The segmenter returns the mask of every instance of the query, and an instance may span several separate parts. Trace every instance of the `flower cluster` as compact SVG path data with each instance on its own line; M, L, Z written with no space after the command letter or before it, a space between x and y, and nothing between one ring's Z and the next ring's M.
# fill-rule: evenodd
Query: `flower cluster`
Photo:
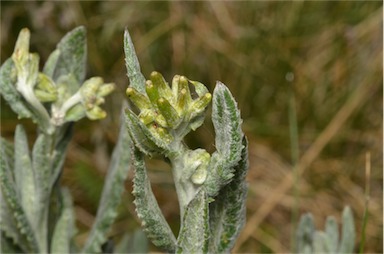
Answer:
M60 126L69 121L76 121L86 116L92 120L104 118L107 114L99 107L104 101L104 97L112 92L115 87L113 83L104 84L103 79L99 77L94 77L87 80L79 87L78 81L73 78L73 75L68 75L62 76L55 80L49 75L43 72L39 72L39 55L29 52L30 31L24 27L21 31L17 40L12 58L13 64L12 75L16 83L16 89L24 99L27 104L42 121L42 128L48 133L52 132L55 126Z
M161 74L157 72L151 72L150 79L146 81L145 88L146 94L141 93L133 87L129 87L126 92L128 96L134 104L140 110L139 117L140 121L150 130L152 134L166 140L171 141L176 137L183 138L191 129L194 130L202 124L204 118L203 113L211 100L212 96L204 85L196 81L192 81L183 76L175 75L172 81L172 87L170 87ZM189 85L190 83L195 91L195 97L191 92Z

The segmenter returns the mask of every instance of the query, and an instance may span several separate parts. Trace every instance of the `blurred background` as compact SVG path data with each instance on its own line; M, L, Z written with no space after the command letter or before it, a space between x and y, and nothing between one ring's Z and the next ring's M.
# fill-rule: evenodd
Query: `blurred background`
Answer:
M229 87L238 102L244 121L243 128L250 142L248 184L247 221L233 252L264 253L279 253L291 251L294 232L299 216L307 212L313 213L317 229L324 229L325 217L332 214L339 222L344 205L349 205L353 210L357 232L356 251L360 245L363 213L366 206L366 183L368 178L370 186L369 216L366 233L365 252L383 253L383 64L383 18L382 1L304 2L300 1L288 2L232 2L216 1L212 2L88 1L47 1L7 2L1 1L1 64L11 55L20 28L27 27L31 30L31 51L40 53L42 64L65 33L79 25L87 27L88 53L88 76L101 76L108 82L115 82L119 89L107 98L104 108L109 112L106 119L94 122L84 119L75 125L75 135L70 146L62 180L63 185L69 186L75 201L78 231L75 242L82 244L94 219L112 149L117 140L120 107L128 85L123 52L123 28L128 27L136 48L143 73L147 78L152 70L160 71L169 82L176 73L206 84L212 92L217 79ZM178 205L168 164L153 160L148 162L153 188L167 219L176 233L179 225ZM124 232L132 232L140 227L132 200L130 175L116 222L110 233L112 239L118 240ZM1 105L1 135L11 140L17 122L25 124L32 144L37 129L29 120L18 120L3 99ZM190 147L202 147L213 152L214 132L209 118L205 125L186 138ZM370 178L365 177L367 168L371 169ZM149 251L158 251L153 245Z

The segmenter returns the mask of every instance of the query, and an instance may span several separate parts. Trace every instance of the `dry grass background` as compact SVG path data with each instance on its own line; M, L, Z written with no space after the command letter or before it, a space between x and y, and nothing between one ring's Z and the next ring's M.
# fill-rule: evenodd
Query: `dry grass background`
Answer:
M276 253L291 252L292 225L292 213L313 212L317 228L323 228L326 216L333 215L339 220L343 207L350 204L354 213L357 232L356 251L360 242L363 211L365 207L366 155L370 154L371 165L369 215L366 236L365 253L383 253L383 120L382 51L383 43L382 2L347 1L339 2L272 2L268 1L222 2L127 2L28 1L24 2L1 2L1 63L10 56L19 30L28 26L32 32L31 50L38 52L44 62L64 33L78 25L86 25L88 32L88 76L98 75L116 83L118 88L106 105L109 115L107 119L97 122L83 120L75 126L75 135L69 151L62 183L70 187L75 200L79 231L76 241L81 244L94 218L111 149L116 141L121 100L128 84L124 62L122 38L124 27L128 27L136 47L144 75L148 75L152 70L159 70L169 81L176 73L204 83L212 90L217 79L229 86L239 103L244 121L244 129L250 141L249 191L247 205L247 223L233 252L264 253ZM168 165L153 160L149 165L155 191L167 219L175 229L178 225L178 206ZM124 232L139 228L130 193L130 181L127 181L127 191L124 195L119 217L110 234L118 239ZM208 120L207 125L188 137L191 146L200 146L212 151L214 133ZM12 139L14 127L19 121L2 100L1 135ZM27 126L32 142L35 130L31 122L22 120ZM298 135L290 136L290 128L296 123L298 127ZM298 121L290 121L289 117L295 111ZM294 167L299 177L295 180ZM289 105L291 99L296 107Z

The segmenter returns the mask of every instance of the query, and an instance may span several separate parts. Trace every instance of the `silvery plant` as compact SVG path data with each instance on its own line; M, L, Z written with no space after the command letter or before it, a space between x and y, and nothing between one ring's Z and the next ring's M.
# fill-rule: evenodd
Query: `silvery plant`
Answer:
M29 52L30 31L26 28L21 30L12 56L3 63L0 70L0 92L11 108L21 118L29 118L37 124L38 133L31 150L29 150L28 138L23 125L16 126L14 142L1 138L0 159L1 208L0 212L1 242L2 253L102 253L108 240L108 232L115 219L129 169L134 169L133 190L137 214L141 221L143 229L149 239L160 249L166 252L187 253L229 253L245 221L245 204L247 189L245 178L248 168L247 141L241 129L242 122L237 104L227 87L218 81L212 95L203 84L181 75L175 75L169 85L160 73L152 72L147 81L142 74L128 30L124 36L124 48L130 85L126 92L130 102L122 111L120 132L108 170L95 221L83 246L76 246L74 239L76 231L73 203L69 190L59 183L74 123L85 117L94 120L105 118L106 113L101 107L106 98L114 89L114 83L105 83L101 77L93 77L85 80L86 58L86 32L84 27L78 27L67 34L58 44L40 72L38 54ZM163 158L171 165L174 182L178 198L181 222L177 237L163 216L151 187L145 162L146 158ZM188 133L195 130L203 124L207 107L212 103L212 120L216 134L215 143L216 150L212 155L202 148L190 149L183 140ZM120 252L129 252L128 247L118 244L108 248Z
M338 226L336 219L332 216L327 217L324 231L318 230L315 229L313 215L309 213L303 215L300 220L296 235L296 247L298 253L341 253L353 253L355 240L355 229L353 215L351 210L348 206L344 208L342 216L342 226L341 235L340 237Z

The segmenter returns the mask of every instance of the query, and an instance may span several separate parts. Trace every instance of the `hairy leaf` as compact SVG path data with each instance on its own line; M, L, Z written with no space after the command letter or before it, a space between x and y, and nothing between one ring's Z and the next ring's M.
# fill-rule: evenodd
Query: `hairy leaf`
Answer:
M35 210L38 205L37 200L37 196L35 179L30 156L29 151L27 137L24 129L21 125L17 125L15 133L15 158L14 162L15 168L15 178L16 188L20 202L29 220L33 223L35 216L38 215Z
M182 224L178 239L176 253L207 253L208 249L209 226L208 217L208 197L204 189L201 189L196 195L194 199L188 204L186 211L184 215Z
M140 67L135 50L135 49L128 31L126 28L124 35L124 44L125 60L127 72L128 77L130 81L130 85L138 91L143 94L145 94L145 81L146 81L142 73L141 72Z
M353 253L354 246L355 240L355 228L352 211L351 208L347 206L347 207L344 208L342 216L342 234L341 241L339 249L339 253Z
M86 29L82 26L81 26L74 29L65 35L57 45L57 49L59 50L60 54L56 62L54 73L52 76L53 80L57 80L61 76L72 74L74 75L78 83L80 84L84 81L86 69L86 57L87 53L86 36ZM47 67L48 70L51 66ZM48 59L53 61L54 59ZM55 55L52 57L56 57Z
M327 251L326 240L326 235L324 232L320 231L316 231L314 234L313 243L313 253L330 253Z
M136 212L141 221L148 238L151 239L154 244L165 251L174 252L176 248L176 240L159 207L151 188L144 161L144 154L137 149L135 149L134 154L133 161L135 173L134 178L133 194L135 197Z
M215 144L217 151L213 154L209 168L209 172L207 180L205 184L207 192L212 197L216 196L221 188L233 179L235 167L241 158L241 152L243 149L242 140L244 135L241 129L241 125L242 121L240 117L240 112L237 108L236 102L227 87L219 81L217 84L213 94L213 101L212 120L214 125L216 137L215 140Z
M60 56L60 51L58 48L51 53L46 62L43 69L43 73L50 77L51 78L53 78L54 73Z
M326 241L327 251L331 253L336 253L338 249L339 237L339 232L337 223L334 217L330 216L329 216L326 221L325 231L326 235Z
M63 201L63 207L61 215L59 219L56 224L51 243L51 253L71 253L71 245L72 239L76 231L75 224L75 219L72 200L70 193L68 189L62 189Z
M241 161L239 163L235 168L234 176L233 180L220 191L214 202L210 203L209 209L210 211L210 228L211 232L210 245L210 252L215 253L229 253L233 247L236 239L240 232L245 222L246 210L246 205L247 185L245 181L245 177L248 170L248 147L246 138L244 136L243 141L243 145Z
M2 205L1 210L1 229L4 230L5 235L12 238L26 253L38 252L38 247L33 230L21 205L17 197L17 194L15 188L15 183L12 174L12 169L10 166L9 160L5 157L11 155L7 148L9 147L3 139L1 139L0 150L1 148L0 165L0 181Z
M36 121L35 117L33 113L29 108L19 92L16 89L16 84L17 80L16 76L16 72L13 73L14 65L12 58L8 58L3 64L0 69L0 93L3 97L8 103L14 112L17 113L20 118L32 118Z
M313 216L309 213L304 215L303 215L300 220L296 235L296 243L297 241L296 248L297 248L296 252L301 253L308 253L312 251L312 246L315 229L313 218Z
M229 167L232 167L237 164L241 156L243 134L241 128L242 121L240 117L240 112L237 107L237 104L227 87L222 82L217 82L213 95L212 121L215 129L215 143L218 153L225 158Z
M121 121L120 131L118 141L112 155L112 159L108 171L97 213L96 219L93 225L89 236L83 250L84 253L93 253L101 251L101 246L106 240L106 234L117 215L116 211L121 199L121 195L124 190L124 183L127 177L131 163L132 143L125 125L124 121Z

